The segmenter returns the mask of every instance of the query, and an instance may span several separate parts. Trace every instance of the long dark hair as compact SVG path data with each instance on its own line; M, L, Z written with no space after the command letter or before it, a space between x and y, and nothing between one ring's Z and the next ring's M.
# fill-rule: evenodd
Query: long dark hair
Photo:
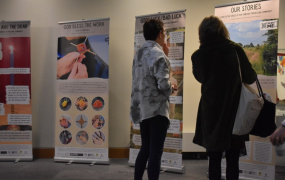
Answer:
M215 37L223 38L226 39L230 39L229 33L225 25L224 24L218 17L214 16L208 16L210 17L205 17L201 23L198 30L199 30L199 38L200 44L203 44L211 40Z

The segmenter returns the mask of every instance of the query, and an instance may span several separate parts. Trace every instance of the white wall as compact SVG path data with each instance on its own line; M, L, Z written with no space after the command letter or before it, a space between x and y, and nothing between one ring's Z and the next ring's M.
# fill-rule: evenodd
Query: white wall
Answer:
M186 9L186 31L185 54L184 89L184 110L183 114L184 128L184 132L194 132L195 128L196 115L200 94L200 85L197 83L192 74L191 54L199 47L198 38L198 25L205 16L214 15L214 6L236 2L238 2L234 0L141 0L0 0L0 20L10 21L25 20L31 20L32 93L33 135L33 145L37 148L49 148L54 147L55 107L56 56L57 48L57 32L56 30L58 21L68 21L84 19L94 19L110 17L110 98L109 133L110 147L128 147L130 130L129 113L129 108L131 84L131 71L134 43L135 16ZM279 48L285 49L285 37L285 0L280 0L280 33ZM191 143L192 139L184 138L184 144Z

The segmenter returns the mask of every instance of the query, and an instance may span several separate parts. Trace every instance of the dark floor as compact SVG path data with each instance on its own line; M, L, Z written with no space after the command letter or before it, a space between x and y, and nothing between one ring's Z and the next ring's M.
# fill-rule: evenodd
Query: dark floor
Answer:
M130 167L128 164L128 159L111 159L109 165L94 165L74 163L67 165L67 163L56 162L52 159L38 159L31 162L20 162L16 163L12 162L0 162L0 180L39 180L50 179L61 180L59 179L68 180L87 180L91 179L96 180L133 180L134 167ZM182 160L185 168L185 172L184 174L169 172L162 172L160 176L160 180L206 180L208 179L206 174L208 162L207 160ZM276 167L276 176L275 180L285 180L285 167ZM147 180L147 175L145 172L144 180Z

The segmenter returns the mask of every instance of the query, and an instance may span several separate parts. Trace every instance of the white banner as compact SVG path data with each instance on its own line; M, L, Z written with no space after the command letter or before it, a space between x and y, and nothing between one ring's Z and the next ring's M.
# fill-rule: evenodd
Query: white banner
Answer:
M108 155L109 141L108 127L109 121L109 32L109 19L92 20L67 22L60 22L58 26L58 47L56 93L55 146L55 161L68 161L87 163L109 164L109 159Z
M230 32L230 39L242 46L257 74L264 93L266 93L266 98L276 103L276 88L277 82L276 78L277 56L279 10L279 9L279 0L270 0L266 1L242 2L229 5L216 6L215 15L221 18ZM240 167L240 178L258 179L271 180L275 180L275 154L272 150L273 148L268 138L259 138L252 135L246 147L248 155L240 159L239 165ZM222 173L225 174L226 170L226 163L224 158L222 164ZM255 84L252 86L256 88Z

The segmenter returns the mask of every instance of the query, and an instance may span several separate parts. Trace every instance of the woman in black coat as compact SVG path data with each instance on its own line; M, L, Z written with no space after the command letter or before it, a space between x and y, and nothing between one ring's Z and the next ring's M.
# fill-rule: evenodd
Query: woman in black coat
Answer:
M238 164L241 151L246 154L245 141L249 139L249 135L241 136L232 135L234 122L238 106L241 88L241 82L240 78L238 60L237 55L239 58L243 83L251 84L256 81L257 76L241 46L229 39L229 32L223 23L218 17L212 16L204 18L199 27L199 35L200 45L199 49L192 54L193 73L197 81L201 83L201 97L198 111L195 135L193 141L196 144L205 147L209 157L209 176L210 180L221 179L221 161L223 152L226 152L227 168L226 173L227 179L231 180L238 179L239 175L239 168Z

